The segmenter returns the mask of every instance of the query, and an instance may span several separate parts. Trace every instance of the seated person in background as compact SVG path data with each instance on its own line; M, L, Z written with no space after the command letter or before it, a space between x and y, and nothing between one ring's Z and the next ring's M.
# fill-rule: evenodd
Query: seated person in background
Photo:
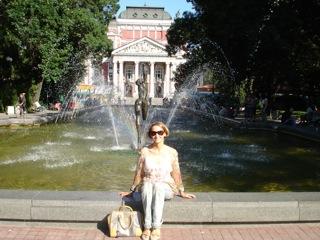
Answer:
M309 104L306 110L306 113L301 116L301 123L305 123L307 124L313 121L314 116L316 112L316 108L315 105Z
M315 111L315 106L313 105L309 105L306 111L306 120L307 122L311 122L313 118L313 115Z
M58 111L60 111L62 107L61 103L60 102L56 102L54 105L54 109Z
M295 126L296 124L295 120L292 115L293 111L293 108L287 108L282 114L281 119L281 123L282 123L286 125Z
M224 106L222 104L220 111L219 110L219 115L223 117L229 117L229 113L228 109Z

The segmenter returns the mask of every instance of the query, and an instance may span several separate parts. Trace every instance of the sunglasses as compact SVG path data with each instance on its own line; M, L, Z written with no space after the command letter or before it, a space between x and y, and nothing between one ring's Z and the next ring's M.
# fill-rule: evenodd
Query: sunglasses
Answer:
M160 137L161 136L164 134L164 131L160 130L162 131L150 131L150 136L152 136L152 137L156 135L157 133Z

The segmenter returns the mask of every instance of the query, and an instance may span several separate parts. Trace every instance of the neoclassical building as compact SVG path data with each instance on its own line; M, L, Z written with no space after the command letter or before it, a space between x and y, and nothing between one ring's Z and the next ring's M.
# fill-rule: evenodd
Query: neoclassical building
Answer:
M169 28L173 21L172 17L161 7L150 7L146 6L140 7L131 7L127 6L125 11L121 12L118 17L111 22L108 28L107 37L113 41L113 51L110 58L105 58L103 62L103 74L106 82L113 86L114 92L118 98L129 103L133 103L138 96L138 89L135 83L137 79L141 78L143 66L147 67L147 75L148 95L155 104L161 102L163 98L172 98L175 91L174 83L172 79L177 66L185 61L180 52L175 56L169 57L164 47L167 43L166 35Z

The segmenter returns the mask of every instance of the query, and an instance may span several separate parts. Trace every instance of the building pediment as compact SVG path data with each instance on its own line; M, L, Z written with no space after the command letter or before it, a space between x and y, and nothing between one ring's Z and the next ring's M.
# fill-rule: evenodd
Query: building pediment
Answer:
M116 49L112 52L112 55L149 55L164 56L168 56L168 54L165 49L165 46L153 40L146 37L143 38L135 41Z

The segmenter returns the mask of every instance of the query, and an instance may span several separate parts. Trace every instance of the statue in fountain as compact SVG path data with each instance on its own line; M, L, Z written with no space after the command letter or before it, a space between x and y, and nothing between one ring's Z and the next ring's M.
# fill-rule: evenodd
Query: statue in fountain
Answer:
M142 78L139 78L136 82L136 83L138 87L138 98L135 102L135 107L136 125L138 140L137 145L138 143L138 149L142 148L141 147L141 134L142 120L146 120L147 116L148 108L148 102L147 98L148 98L147 78L148 70L146 64L142 64Z

